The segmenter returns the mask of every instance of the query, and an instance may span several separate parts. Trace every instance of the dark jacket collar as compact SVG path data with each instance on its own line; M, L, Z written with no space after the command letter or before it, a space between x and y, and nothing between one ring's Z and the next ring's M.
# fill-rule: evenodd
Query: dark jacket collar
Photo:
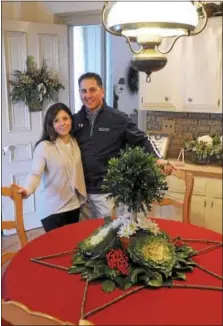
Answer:
M77 114L78 115L83 119L87 119L85 106L83 105L80 110ZM104 110L109 109L109 108L111 109L104 100L103 99L103 104L100 111L99 111L98 115L100 115L103 111Z

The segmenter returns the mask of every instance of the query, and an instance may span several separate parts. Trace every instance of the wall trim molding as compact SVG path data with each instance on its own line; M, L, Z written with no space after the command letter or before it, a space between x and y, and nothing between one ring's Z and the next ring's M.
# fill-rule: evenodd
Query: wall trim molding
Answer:
M60 24L62 24L74 26L83 25L91 25L100 24L102 23L101 16L101 10L93 10L89 11L79 11L63 13L56 14L54 15L54 19L55 23Z

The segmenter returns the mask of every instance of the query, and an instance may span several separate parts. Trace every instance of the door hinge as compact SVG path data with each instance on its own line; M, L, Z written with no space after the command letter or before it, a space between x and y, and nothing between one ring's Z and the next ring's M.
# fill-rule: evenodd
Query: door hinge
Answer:
M143 97L141 97L141 104L143 104Z
M220 105L220 99L218 99L218 108Z

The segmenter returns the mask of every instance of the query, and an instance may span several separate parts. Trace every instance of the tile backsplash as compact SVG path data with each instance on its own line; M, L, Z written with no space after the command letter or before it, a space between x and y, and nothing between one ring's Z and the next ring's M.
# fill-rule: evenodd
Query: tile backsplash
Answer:
M170 112L152 111L148 111L147 116L147 129L151 131L162 131L162 123L164 119L166 120L170 119L175 121L175 128L174 132L171 136L170 143L168 151L167 156L171 158L177 158L180 150L183 145L184 140L193 134L197 136L208 134L222 134L222 114L200 113L180 113Z

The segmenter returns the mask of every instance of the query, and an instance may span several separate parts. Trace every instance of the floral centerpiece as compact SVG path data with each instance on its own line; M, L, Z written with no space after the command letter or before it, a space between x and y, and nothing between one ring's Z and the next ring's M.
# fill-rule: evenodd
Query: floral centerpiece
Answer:
M99 280L102 284L102 289L107 292L111 292L117 287L125 290L137 284L142 284L149 287L159 287L165 284L171 284L172 280L177 279L186 279L185 272L192 271L195 264L191 258L195 253L193 249L182 241L179 237L173 239L160 229L157 223L147 217L147 211L151 209L151 205L154 200L159 201L163 198L167 185L163 174L161 168L156 165L156 159L151 155L146 153L141 149L137 147L135 148L129 148L126 152L122 152L120 158L112 158L109 163L108 173L104 181L103 189L110 192L110 195L114 200L116 206L122 203L128 206L129 213L125 215L118 217L112 221L106 221L104 225L95 230L90 236L79 243L73 259L72 265L69 270L70 273L81 273L81 278L90 281ZM128 243L123 242L123 238L128 239Z
M28 106L30 111L41 111L43 108L43 104L45 100L57 101L59 89L64 89L64 86L59 82L57 74L47 69L46 61L44 59L42 66L39 70L36 64L34 56L28 56L26 62L26 71L15 70L13 74L14 79L8 82L13 86L12 92L10 94L13 103L16 103L22 101Z
M218 163L222 164L223 160L223 151L222 136L216 135L211 136L207 135L203 135L205 136L197 137L193 136L193 138L185 141L184 146L186 152L190 152L191 154L191 158L192 162L199 164L203 164Z
M189 246L182 241L180 237L175 238L171 238L164 232L160 230L158 224L148 218L142 213L140 213L136 222L127 217L121 217L100 227L91 235L86 239L79 243L77 251L74 256L72 265L69 270L70 273L81 273L81 278L89 281L98 280L102 283L102 289L106 292L111 292L117 287L125 290L137 284L142 284L149 287L160 287L165 285L170 285L174 279L186 280L186 272L191 272L196 264L192 261L192 256L197 253ZM120 240L123 236L128 237L130 241L125 249Z

